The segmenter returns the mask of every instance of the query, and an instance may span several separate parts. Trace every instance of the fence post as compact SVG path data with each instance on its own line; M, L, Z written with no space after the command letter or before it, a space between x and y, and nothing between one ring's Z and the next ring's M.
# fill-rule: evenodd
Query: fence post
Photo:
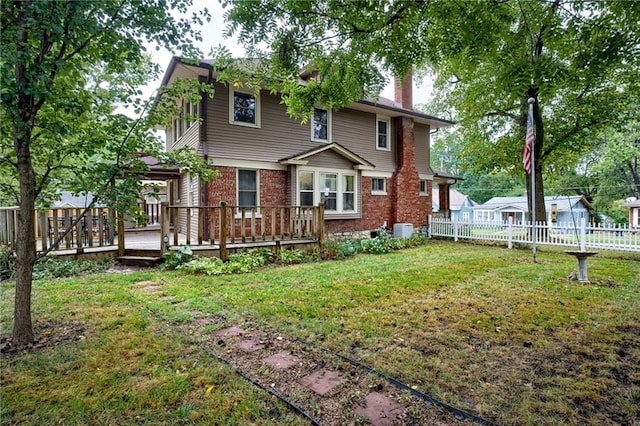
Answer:
M454 241L457 242L458 240L459 231L458 222L457 216L454 216L453 219Z
M514 217L509 215L508 220L508 248L511 249L513 248L513 223Z
M221 260L226 261L228 260L228 254L226 244L227 246L227 212L226 208L227 206L226 202L222 201L220 203L221 210L220 213L220 243L219 241L220 249L220 256Z
M581 218L581 225L580 234L581 232L580 249L582 252L586 251L586 218L582 217L584 218Z
M428 218L428 224L427 228L428 238L431 239L432 237L432 228L433 224L432 219L432 215L429 215Z

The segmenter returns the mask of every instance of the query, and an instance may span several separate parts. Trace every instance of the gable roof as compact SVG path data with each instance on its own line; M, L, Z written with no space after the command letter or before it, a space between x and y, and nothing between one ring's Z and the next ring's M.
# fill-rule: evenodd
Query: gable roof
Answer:
M456 123L445 119L439 118L411 109L404 108L399 104L384 97L380 97L376 100L370 98L354 102L347 107L352 109L366 112L383 114L390 116L405 116L412 117L416 123L427 124L433 129L447 127ZM165 86L169 84L174 74L181 78L196 77L215 77L211 71L215 61L211 59L207 59L199 61L189 61L177 56L173 56L161 82L161 86ZM247 61L254 62L253 60L247 59ZM302 80L300 84L305 84Z
M485 203L474 207L476 210L502 210L508 208L512 208L524 211L528 211L527 197L522 196L520 197L496 197L492 198ZM569 211L581 202L589 211L594 209L584 196L545 196L545 209L550 210L552 204L556 204L558 211Z
M461 210L466 200L468 199L472 208L478 204L468 196L454 189L450 188L449 191L449 198L450 210L455 211ZM433 205L440 205L439 200L439 191L433 191L432 197Z
M336 153L354 163L354 169L359 170L372 170L375 166L367 160L344 147L336 143L328 144L313 148L295 155L279 160L281 164L305 165L308 164L308 158L320 153L330 150Z
M629 207L627 208L636 207L640 207L640 199L635 199L637 200L631 200L623 204L622 203L622 207Z

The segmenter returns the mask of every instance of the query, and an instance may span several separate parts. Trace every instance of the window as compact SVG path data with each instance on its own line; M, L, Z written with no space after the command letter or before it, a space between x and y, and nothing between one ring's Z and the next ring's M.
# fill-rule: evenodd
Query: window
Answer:
M326 212L335 213L356 213L357 187L356 174L351 172L331 171L301 170L298 174L298 196L299 204L303 206L311 206L316 205L321 202L324 203Z
M419 192L421 196L425 196L429 194L428 193L427 188L428 188L426 180L423 179L419 181Z
M314 172L301 172L299 175L299 198L301 206L314 206Z
M332 174L320 173L321 196L320 200L325 206L325 210L333 211L337 211L337 174Z
M342 187L343 191L343 202L342 211L355 211L355 176L351 175L343 175L343 183Z
M258 174L256 170L238 170L237 179L237 185L238 193L237 195L238 205L244 207L253 207L258 205Z
M378 117L377 120L376 135L376 139L377 143L376 148L379 150L390 150L390 122L389 118L385 117Z
M371 187L372 194L386 194L386 178L382 177L372 177L372 189Z
M230 89L230 123L240 125L252 127L260 127L259 95L258 97L252 93L241 92L236 90Z
M330 142L331 138L330 136L331 130L331 114L328 110L319 108L315 108L311 124L311 139L315 141Z

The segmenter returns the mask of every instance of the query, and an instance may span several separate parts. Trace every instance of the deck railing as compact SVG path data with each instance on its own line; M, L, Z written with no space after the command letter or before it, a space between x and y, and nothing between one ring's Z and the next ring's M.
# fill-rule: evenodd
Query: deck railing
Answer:
M180 235L184 235L186 246L218 246L222 259L227 259L227 244L266 242L278 242L306 239L321 242L324 238L324 205L306 207L298 206L259 206L249 207L231 206L223 202L218 206L180 206L161 203L161 237L164 241L162 251L166 250L165 244L180 245ZM170 230L169 221L170 216L174 219L173 231Z
M85 213L85 208L55 208L37 211L34 226L38 252L74 249L81 251L86 247L101 247L114 245L115 228L114 230L115 214L112 209L102 207L88 209ZM0 207L0 245L14 247L17 236L19 207Z
M456 242L460 239L496 241L505 242L510 249L514 243L532 244L533 229L535 229L536 243L540 245L548 245L578 248L583 251L587 249L616 250L623 251L640 252L640 230L624 225L589 224L583 219L575 223L550 223L538 222L534 227L531 223L495 222L463 221L430 217L429 236L453 238Z

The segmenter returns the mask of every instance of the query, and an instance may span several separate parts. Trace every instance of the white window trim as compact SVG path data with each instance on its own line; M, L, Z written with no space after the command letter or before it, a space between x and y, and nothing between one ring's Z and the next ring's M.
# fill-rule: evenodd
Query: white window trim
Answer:
M377 150L384 151L391 151L391 121L390 117L382 115L376 115L375 132L375 145ZM380 147L378 143L378 123L379 121L387 122L387 148Z
M260 205L260 169L244 168L236 168L236 205L240 207L239 196L239 171L255 171L256 175L256 207ZM235 218L241 218L242 214L239 208L235 213ZM256 211L256 217L261 217L260 209L258 208ZM251 218L251 214L247 215L245 212L245 218ZM251 207L250 205L246 207Z
M313 110L318 109L327 111L327 139L319 139L314 137L314 118L312 115L310 122L310 137L311 141L318 142L327 143L331 143L332 139L332 110L330 109L319 107L315 107Z
M425 191L421 191L420 189L419 194L421 196L428 196L428 180L426 179L420 179L418 183L425 182Z
M374 178L375 179L382 179L383 181L383 189L382 191L378 190L373 190L373 187L371 190L371 195L387 195L387 178L384 176L371 176L372 182Z
M358 205L360 187L358 173L353 170L323 168L311 167L298 167L296 179L298 183L296 189L296 199L300 201L299 177L301 172L313 172L314 178L313 205L317 206L321 201L320 178L320 174L337 174L337 191L336 210L325 210L325 214L330 215L359 214ZM348 175L354 177L354 210L343 210L344 181L343 177Z
M249 90L231 87L230 86L229 95L229 123L233 125L255 128L261 128L261 109L260 92L256 92ZM248 94L254 96L255 100L255 123L250 123L235 121L234 118L234 95L237 91L237 93Z

